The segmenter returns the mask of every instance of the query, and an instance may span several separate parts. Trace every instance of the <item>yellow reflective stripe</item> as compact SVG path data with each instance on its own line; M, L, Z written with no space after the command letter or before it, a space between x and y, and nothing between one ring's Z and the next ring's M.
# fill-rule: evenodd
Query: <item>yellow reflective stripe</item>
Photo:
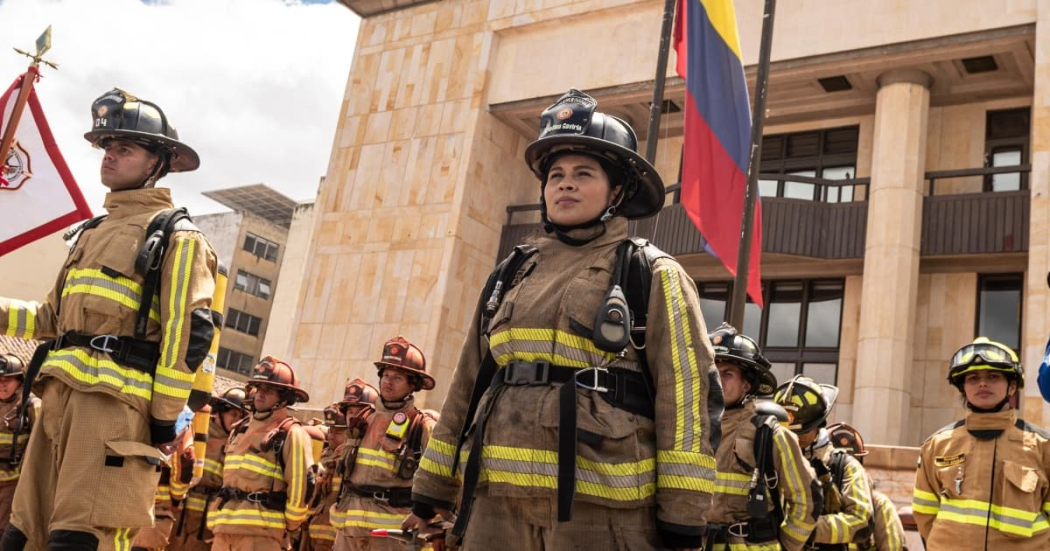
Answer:
M751 476L747 475L733 473L717 472L714 491L721 494L727 495L744 496L748 495L750 490Z
M802 476L799 465L795 458L802 459L800 455L793 453L792 447L797 448L797 444L793 444L787 430L778 428L773 431L773 438L774 448L780 459L780 465L783 472L785 488L781 493L788 505L781 531L794 540L805 543L816 524L810 520L811 499L810 488L802 482Z
M402 522L405 518L405 514L401 513L385 513L376 511L352 509L344 512L338 512L333 509L331 515L334 520L338 514L340 521L340 528L353 527L369 528L373 529L392 528L400 528Z
M227 508L213 510L208 512L207 526L214 531L214 527L221 525L246 526L255 526L285 530L286 524L282 513L274 511L251 509L234 510Z
M226 461L224 467L224 472L227 470L232 471L240 469L250 471L283 481L284 475L279 466L261 457L251 454L231 454L226 457Z
M103 384L114 388L122 393L150 400L152 396L152 378L147 374L134 369L125 368L110 360L97 358L81 349L77 348L67 348L49 352L43 368L51 367L60 369L73 377L80 382L91 385Z
M313 521L309 526L309 532L310 538L314 539L330 541L334 541L338 531L332 526L328 524L320 524Z
M109 275L98 269L73 269L68 272L64 280L62 298L72 294L85 294L102 297L115 302L136 311L140 308L142 297L142 288L140 284L131 279L119 275L115 277ZM151 307L150 318L159 323L160 319L160 304L158 298L153 296L153 303Z
M600 350L590 340L575 334L548 328L511 328L494 333L489 340L490 349L497 364L503 366L513 360L528 361L547 361L558 366L580 368L602 365L621 367L637 367L636 362L617 359L616 355Z
M958 500L945 498L936 514L938 519L981 526L987 525L1002 532L1030 538L1034 533L1050 528L1050 524L1046 515L1039 511L1027 511L988 503L976 500ZM991 514L989 519L989 510Z
M5 333L8 336L29 339L33 339L35 335L35 325L36 309L34 305L27 302L16 300L11 300L10 302L7 327Z
M114 547L115 551L129 551L131 547L131 543L130 528L117 528L114 537Z
M15 469L10 471L6 470L0 470L0 482L5 482L9 481L16 480L20 477L20 468Z
M173 269L171 275L171 283L168 289L168 297L167 314L162 342L161 358L158 367L158 373L169 373L174 371L180 355L184 324L187 316L188 285L196 241L191 239L177 239L174 252ZM169 393L169 389L156 388L158 392L182 399L188 398L188 389L184 397ZM192 386L192 378L189 385Z
M203 512L205 508L206 503L205 498L189 494L186 499L186 508L193 511L199 512Z
M937 495L929 492L924 491L916 487L913 491L913 501L912 503L913 511L923 514L933 515L937 515L940 505L940 501Z
M380 450L375 450L364 448L359 448L356 463L360 465L364 465L374 467L396 473L396 469L394 465L395 457L393 454Z
M674 376L674 387L675 431L673 449L698 452L702 449L701 419L697 408L688 406L700 403L700 395L701 387L699 369L693 347L692 334L678 272L672 268L659 270L664 293L670 332L671 357Z
M419 468L427 472L446 478L452 478L452 474L451 470L455 451L455 446L444 442L432 437L429 441L428 445L420 461Z
M188 399L193 386L196 374L192 372L188 373L158 365L156 370L154 382L154 388L155 392L171 396L181 400Z
M206 458L204 462L204 468L205 472L213 474L219 477L222 477L222 473L223 465L219 462L212 459L208 459Z
M1043 507L1042 510L1047 513L1050 514L1050 501L1043 503Z
M578 493L619 501L632 501L645 499L655 494L655 459L645 459L640 461L614 464L596 462L577 455L576 489ZM557 487L557 453L553 451L534 449L487 445L483 448L481 480L511 484L517 486L553 489Z
M657 482L659 488L679 489L711 493L715 492L715 482L716 476L715 467L716 463L714 458L705 454L685 451L665 450L659 450L656 455L658 473Z
M0 435L0 445L11 445L13 442L13 434L11 433L2 432ZM28 441L29 435L24 433L19 436L18 441L19 444L23 444Z
M303 448L309 444L303 440L306 435L305 430L291 430L288 434L288 442L284 450L291 453L291 472L289 477L288 494L285 511L286 518L293 522L305 519L307 511L305 500L306 482L306 455Z

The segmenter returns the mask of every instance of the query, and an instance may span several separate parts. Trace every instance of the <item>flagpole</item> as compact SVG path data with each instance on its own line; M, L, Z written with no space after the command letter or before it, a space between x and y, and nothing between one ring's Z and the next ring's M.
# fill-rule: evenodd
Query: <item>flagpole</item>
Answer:
M756 84L756 94L753 114L748 171L748 180L745 192L740 241L732 297L730 305L730 324L738 329L742 330L746 305L751 246L755 205L758 192L758 178L762 140L765 117L771 47L776 0L765 0L759 60Z
M31 58L31 62L27 70L22 76L19 93L13 106L10 118L0 141L0 167L5 163L13 145L16 130L36 79L40 75L38 67L42 63L56 70L58 66L41 58L51 48L51 26L49 25L36 41L36 55L14 47L16 52Z
M650 117L647 129L645 159L655 167L656 163L656 156L664 96L666 76L674 17L677 0L665 0L661 33L653 93L650 108ZM653 218L639 222L639 233L644 234L647 239L652 240L655 234L659 212Z

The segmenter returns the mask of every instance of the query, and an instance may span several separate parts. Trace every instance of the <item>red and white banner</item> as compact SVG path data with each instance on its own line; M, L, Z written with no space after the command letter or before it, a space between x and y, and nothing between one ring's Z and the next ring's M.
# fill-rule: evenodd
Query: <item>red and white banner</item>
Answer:
M77 222L91 217L92 213L65 162L58 148L34 90L32 90L16 128L15 138L10 152L0 165L0 256L36 240L65 229ZM23 78L36 78L35 71L31 70L17 79L0 98L0 137L8 126Z

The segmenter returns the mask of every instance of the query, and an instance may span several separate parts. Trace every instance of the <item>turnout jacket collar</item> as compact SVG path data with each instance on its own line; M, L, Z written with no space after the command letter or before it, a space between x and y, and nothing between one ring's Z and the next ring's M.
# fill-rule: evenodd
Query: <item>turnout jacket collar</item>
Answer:
M572 239L589 240L585 244L577 246L570 245L560 241L554 233L544 234L539 237L538 247L556 246L577 251L587 248L618 243L624 240L627 236L628 219L615 215L604 223L605 230L603 235L601 224L593 227L574 229L563 233ZM552 242L549 246L547 241Z
M138 189L110 192L105 197L104 206L110 217L117 219L149 212L155 212L174 208L169 188L142 188Z
M978 438L994 438L1016 423L1017 415L1014 409L1007 407L1002 411L991 413L983 413L968 411L965 420L965 426L967 431L972 435Z

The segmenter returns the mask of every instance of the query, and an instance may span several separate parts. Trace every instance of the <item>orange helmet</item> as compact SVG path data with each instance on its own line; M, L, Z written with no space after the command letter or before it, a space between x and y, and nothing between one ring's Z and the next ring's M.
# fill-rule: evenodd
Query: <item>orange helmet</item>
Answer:
M384 346L382 360L374 362L380 376L385 368L393 368L412 376L418 377L419 381L416 386L416 390L432 390L435 386L435 379L426 372L426 361L422 351L416 346L399 335L397 338L387 341Z
M267 385L292 392L295 398L288 400L289 405L298 402L309 402L309 394L301 389L299 380L291 366L284 362L272 356L266 356L254 367L254 376L245 384L246 390L262 385Z
M358 378L346 383L344 390L344 398L336 404L344 409L348 407L357 406L373 406L379 400L379 394L375 387Z
M827 429L832 445L836 448L845 450L851 455L855 457L862 457L869 454L864 445L863 439L858 430L847 424L842 422L831 425Z

